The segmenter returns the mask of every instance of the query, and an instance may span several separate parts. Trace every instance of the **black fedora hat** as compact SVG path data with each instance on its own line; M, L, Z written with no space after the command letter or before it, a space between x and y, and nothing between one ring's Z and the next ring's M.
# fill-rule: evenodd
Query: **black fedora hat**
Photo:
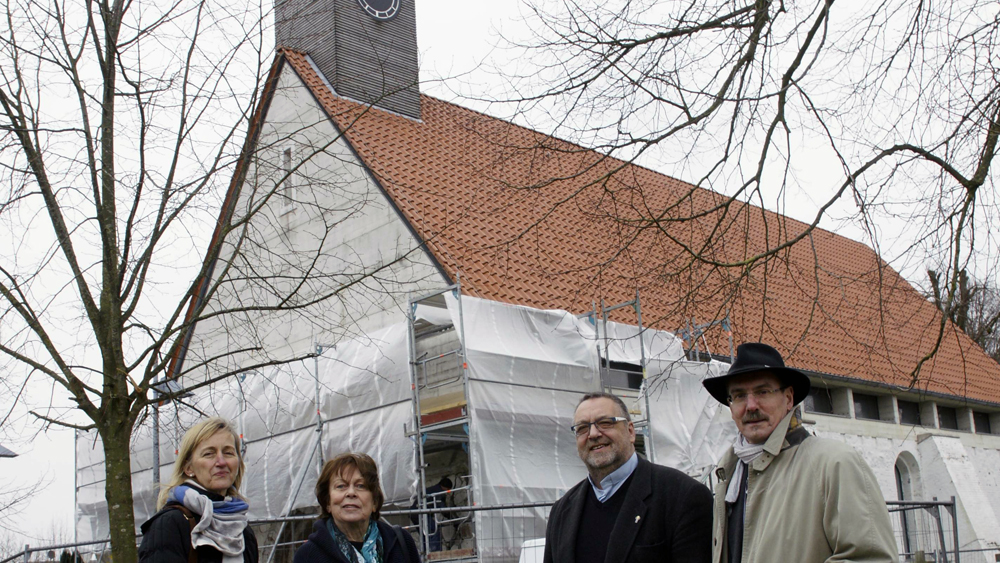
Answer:
M727 404L728 390L728 380L735 376L764 371L770 372L780 379L782 385L794 387L794 404L798 404L807 396L811 386L809 378L802 372L793 368L786 367L780 353L772 347L762 343L745 343L738 346L736 357L728 372L724 375L703 380L703 385L716 400L723 404Z

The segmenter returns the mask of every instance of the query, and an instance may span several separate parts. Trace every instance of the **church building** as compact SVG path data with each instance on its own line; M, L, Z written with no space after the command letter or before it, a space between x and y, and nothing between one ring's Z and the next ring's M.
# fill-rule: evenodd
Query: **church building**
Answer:
M814 387L802 414L811 432L854 445L874 469L886 500L957 499L961 547L980 550L962 561L991 561L1000 536L1000 366L949 322L937 353L915 373L916 365L937 344L941 312L867 246L821 228L761 263L741 269L716 267L717 263L737 263L797 237L808 225L689 183L421 93L416 21L420 0L280 0L275 5L277 51L216 229L215 239L227 241L201 283L228 283L216 299L253 303L257 316L244 318L266 336L271 357L299 357L319 348L337 353L403 322L397 367L405 380L403 414L365 427L391 433L406 451L397 477L385 477L403 505L442 475L466 472L489 479L488 467L476 469L475 416L503 418L483 375L462 362L478 320L497 314L550 319L552 310L566 313L549 324L524 321L522 334L496 334L496 344L516 337L536 365L592 366L601 373L595 388L616 387L637 404L637 419L654 419L669 407L653 394L685 386L695 398L701 386L649 370L655 343L644 341L638 354L612 354L609 322L675 337L677 357L692 364L728 363L732 345L759 340L779 348L789 365L809 372ZM196 379L199 362L239 343L234 323L206 314L187 335L175 359L174 373ZM248 289L251 278L264 272L302 274L301 317L267 313L268 296ZM549 340L551 327L587 326L595 327L594 360L546 359L529 345ZM518 470L509 498L472 484L479 503L556 499L561 485L535 485L528 470ZM525 415L536 428L562 428L581 389ZM268 503L287 496L297 482L308 492L311 472L299 483L296 471L269 481L248 454L248 482L268 482ZM313 431L310 416L330 405L297 403L289 422L268 432ZM671 441L655 442L647 424L645 452L659 463L674 463ZM903 517L897 530L900 553L916 553L923 541ZM375 404L346 402L320 416L328 424ZM560 468L579 465L569 440L562 435L558 447ZM699 478L710 479L710 463L690 463L684 469ZM316 465L305 447L294 463ZM445 357L450 367L428 367L435 354ZM510 389L531 388L531 381L510 379ZM195 296L191 309L218 307ZM530 443L521 429L503 438ZM369 443L361 438L323 451ZM421 353L419 339L438 338ZM455 545L468 557L476 545ZM457 341L459 362L447 350ZM728 412L707 415L725 423Z

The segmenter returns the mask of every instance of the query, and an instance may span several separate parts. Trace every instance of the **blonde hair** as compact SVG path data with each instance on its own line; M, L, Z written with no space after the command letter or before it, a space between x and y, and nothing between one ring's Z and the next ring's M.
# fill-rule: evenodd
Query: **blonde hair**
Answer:
M189 478L185 473L185 469L191 462L195 451L201 443L222 431L227 431L233 436L239 462L233 484L227 491L227 495L239 497L239 490L245 470L245 465L242 455L241 441L238 434L229 421L219 417L212 417L198 423L186 431L179 446L178 453L170 478L166 483L162 484L157 503L157 509L162 508L167 502L171 492L175 487L184 483Z

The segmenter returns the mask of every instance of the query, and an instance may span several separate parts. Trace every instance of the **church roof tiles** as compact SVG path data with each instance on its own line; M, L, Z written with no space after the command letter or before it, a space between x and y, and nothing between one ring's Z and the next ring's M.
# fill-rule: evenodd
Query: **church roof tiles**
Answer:
M426 95L422 99L421 121L370 108L334 95L301 52L285 50L280 55L299 75L450 278L460 275L464 294L539 308L558 308L581 314L590 311L594 302L617 303L633 299L638 287L644 324L676 332L690 321L705 322L729 315L736 342L759 340L777 346L792 367L901 387L909 387L913 368L936 344L940 319L937 309L866 245L819 228L767 261L741 267L714 268L711 262L733 264L798 237L808 225L751 205L731 201L717 193ZM997 403L1000 396L1000 367L962 332L947 324L938 353L923 366L913 386L920 390ZM729 353L722 333L712 335L716 352ZM632 314L618 319L634 323Z

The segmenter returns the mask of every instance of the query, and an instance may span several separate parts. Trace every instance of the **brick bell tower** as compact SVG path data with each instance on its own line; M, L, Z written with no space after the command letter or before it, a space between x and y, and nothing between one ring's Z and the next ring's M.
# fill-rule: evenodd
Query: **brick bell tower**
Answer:
M414 0L275 0L275 29L277 46L306 51L338 95L366 103L419 120L421 113L418 78L418 59Z

